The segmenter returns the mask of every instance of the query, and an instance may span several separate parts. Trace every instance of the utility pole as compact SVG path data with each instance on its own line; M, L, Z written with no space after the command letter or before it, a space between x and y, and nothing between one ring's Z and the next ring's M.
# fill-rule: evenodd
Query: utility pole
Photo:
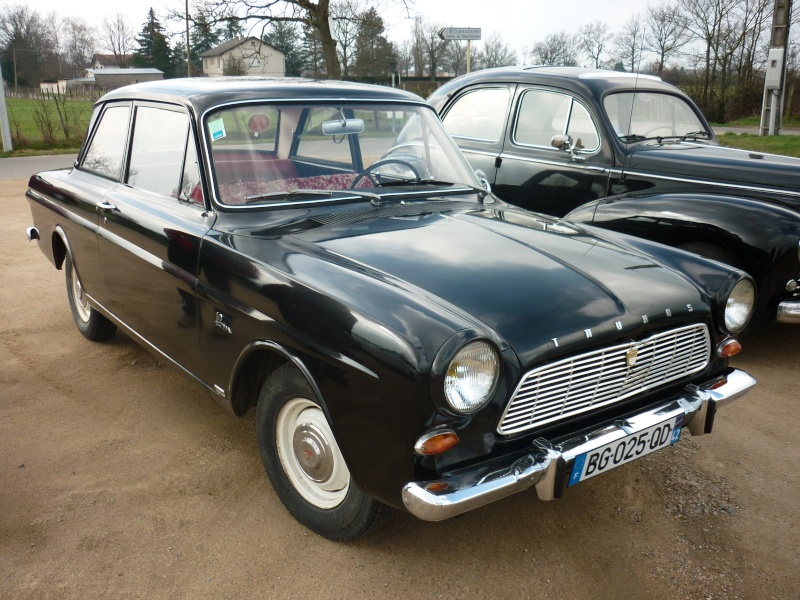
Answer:
M5 94L5 88L2 76L2 72L0 67L0 128L2 132L3 148L5 152L11 152L13 148L8 117Z
M765 83L760 126L760 135L779 135L781 124L781 117L784 101L784 90L788 52L788 42L792 0L775 0L767 67L765 77Z
M189 4L188 0L186 0L185 5L186 29L186 41L187 63L187 77L191 77L191 62L190 45L189 22Z

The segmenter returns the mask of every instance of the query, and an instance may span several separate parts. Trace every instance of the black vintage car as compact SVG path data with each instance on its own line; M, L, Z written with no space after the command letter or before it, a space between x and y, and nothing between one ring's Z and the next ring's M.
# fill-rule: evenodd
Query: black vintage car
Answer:
M800 322L800 160L722 147L697 106L682 91L652 76L566 67L517 67L485 70L453 80L436 91L429 99L473 167L484 172L498 197L524 208L646 238L713 258L746 271L754 278L760 295L756 315L786 323Z
M416 96L387 88L326 82L225 78L152 82L119 89L99 99L75 168L35 174L27 191L34 223L28 234L66 278L67 295L77 329L92 341L110 337L118 326L161 359L177 367L238 416L255 407L258 444L269 479L283 503L299 521L330 539L352 539L382 524L392 506L428 520L446 519L534 485L541 499L557 498L569 486L678 441L681 432L710 433L719 407L745 393L755 381L727 363L740 348L735 336L747 323L754 301L753 280L741 271L637 238L597 232L507 205L484 190L431 108Z

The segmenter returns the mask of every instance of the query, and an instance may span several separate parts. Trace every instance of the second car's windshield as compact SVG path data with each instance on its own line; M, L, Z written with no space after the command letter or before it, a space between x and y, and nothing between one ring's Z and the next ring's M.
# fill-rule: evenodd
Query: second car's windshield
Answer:
M369 198L376 194L419 193L421 187L443 186L455 188L478 185L475 177L431 110L417 105L365 103L305 104L274 103L235 105L211 112L205 120L217 197L221 203L231 205L307 201L324 197L341 196L340 191ZM302 190L331 192L327 194L297 193Z
M706 128L692 108L684 99L670 94L647 92L627 92L608 95L604 100L604 106L609 119L618 137L627 141L633 141L650 138L679 137L711 137L706 133Z

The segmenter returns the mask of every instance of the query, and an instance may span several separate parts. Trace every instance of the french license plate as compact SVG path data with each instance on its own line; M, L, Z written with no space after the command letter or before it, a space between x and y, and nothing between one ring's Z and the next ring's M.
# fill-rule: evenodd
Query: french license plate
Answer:
M608 471L626 463L651 453L661 448L674 444L679 440L683 421L683 414L653 426L645 430L626 436L599 448L583 454L576 457L573 466L568 485L572 485Z

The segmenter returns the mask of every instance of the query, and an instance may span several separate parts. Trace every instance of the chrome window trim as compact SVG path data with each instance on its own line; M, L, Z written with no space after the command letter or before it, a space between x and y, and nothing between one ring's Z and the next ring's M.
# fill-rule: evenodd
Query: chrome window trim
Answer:
M516 146L523 148L531 148L549 150L555 152L564 152L550 146L533 144L528 144L517 141L516 135L521 108L521 104L524 98L525 94L532 91L564 96L570 99L571 101L567 117L565 123L565 128L568 129L571 120L574 103L578 103L587 113L594 127L598 139L598 143L597 147L591 150L581 150L579 156L593 156L597 154L602 150L603 144L603 138L600 130L590 110L579 100L571 94L537 88L526 88L521 93L517 101L517 108L510 138L512 143ZM562 130L562 135L567 133Z
M539 164L563 167L565 163L552 160L533 158L513 153L503 152L498 157L502 159L510 159ZM623 175L623 170L603 165L579 163L571 163L572 168L585 170L601 168L605 171L613 175ZM494 157L495 153L486 153Z

